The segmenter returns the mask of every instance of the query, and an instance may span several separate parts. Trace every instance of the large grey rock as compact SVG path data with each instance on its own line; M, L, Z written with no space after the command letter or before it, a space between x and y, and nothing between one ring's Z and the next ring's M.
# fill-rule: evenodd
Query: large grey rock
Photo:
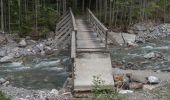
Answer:
M39 53L40 52L42 51L36 46L35 46L32 48L32 52L35 54Z
M57 96L59 95L59 91L55 89L52 89L50 93L51 94Z
M36 41L32 40L27 40L27 44L30 45L35 45L36 43Z
M160 59L164 58L163 54L159 52L151 52L145 55L144 56L145 59Z
M12 61L10 60L14 57L11 55L7 55L9 56L2 57L0 60L1 63L10 62Z
M0 84L2 84L6 82L7 81L3 78L0 78Z
M158 78L154 76L149 76L147 79L150 84L158 84L160 82Z
M6 56L7 52L6 50L1 50L0 53L0 57L2 57Z
M26 47L27 45L26 41L27 40L23 39L19 42L19 47Z
M0 34L0 45L3 44L7 43L7 40L5 36L1 36Z
M53 52L51 47L47 46L44 48L45 53L48 54L52 54Z
M44 44L40 43L41 44L35 45L42 51L44 51Z

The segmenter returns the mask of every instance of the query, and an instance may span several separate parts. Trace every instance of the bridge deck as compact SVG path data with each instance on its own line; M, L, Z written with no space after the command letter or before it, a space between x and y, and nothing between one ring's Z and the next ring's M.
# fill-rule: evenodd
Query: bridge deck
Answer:
M94 33L92 29L86 20L81 19L77 19L76 22L78 30L77 39L77 46L78 50L79 48L83 49L94 48L92 49L99 48L104 48L105 46L105 44L101 42L102 41L98 38L96 33L95 32Z
M75 70L74 75L75 73L74 86L74 90L77 91L84 91L91 90L92 83L93 79L93 76L100 76L101 79L105 81L105 85L109 86L113 86L114 84L113 78L112 75L112 68L110 54L108 53L98 52L99 50L100 49L104 50L105 46L97 36L97 34L96 33L92 31L92 29L86 20L78 19L77 18L76 23L78 28L77 37L77 51L81 49L82 52L78 52L76 57L75 60ZM93 52L96 50L97 52ZM89 51L90 53L87 52Z

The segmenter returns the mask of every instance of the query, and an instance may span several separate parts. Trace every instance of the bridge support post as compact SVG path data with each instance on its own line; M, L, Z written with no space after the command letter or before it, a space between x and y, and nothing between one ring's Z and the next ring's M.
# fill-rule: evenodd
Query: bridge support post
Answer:
M107 49L108 48L107 43L108 45L108 31L106 31L105 38L105 48Z

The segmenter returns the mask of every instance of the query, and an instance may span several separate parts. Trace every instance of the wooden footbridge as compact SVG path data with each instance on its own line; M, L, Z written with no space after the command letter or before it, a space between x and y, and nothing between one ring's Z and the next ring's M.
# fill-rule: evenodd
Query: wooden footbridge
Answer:
M109 35L108 30L94 15L88 8L87 13L87 18L83 18L79 17L75 18L71 10L71 9L65 14L64 14L62 19L57 25L56 31L56 35L55 39L57 39L57 41L56 45L61 47L69 43L71 44L71 56L73 63L72 71L73 73L73 84L74 82L73 88L75 92L82 91L87 91L91 90L93 82L93 77L96 76L100 76L101 79L105 81L105 85L108 86L113 86L114 84L113 78L112 75L112 69L110 53L108 52L108 48L107 44L111 42L114 42L114 39Z

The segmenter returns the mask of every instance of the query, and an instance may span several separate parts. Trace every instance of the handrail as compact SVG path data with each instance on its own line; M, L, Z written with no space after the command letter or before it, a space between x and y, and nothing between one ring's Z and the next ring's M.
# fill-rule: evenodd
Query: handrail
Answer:
M91 23L95 30L95 32L96 30L98 34L103 42L105 42L105 48L107 49L108 33L108 30L98 19L90 10L91 9L87 9L88 11L89 22ZM103 39L104 37L104 41Z
M77 34L77 28L75 18L74 16L71 8L69 8L72 19L73 29L73 31L71 35L72 39L71 37L71 48L72 46L71 51L71 57L73 60L76 56L76 50L77 46L76 42L77 36L76 38Z
M71 42L71 45L75 46L75 47L72 48L76 48L76 41L77 28L75 20L75 18L71 9L71 7L67 12L67 14L66 12L62 18L59 23L57 23L56 29L56 33L55 40L57 40L57 43L53 45L56 46L61 47L67 43L69 42L70 41L68 40L73 38L74 42ZM77 49L72 49L72 51L70 51L74 53L71 53L71 56L73 58L75 58L76 50Z
M98 19L91 11L90 9L87 9L89 13L98 24L106 31L108 31L108 30Z
M71 8L69 8L72 19L73 27L74 31L77 31L77 25L76 27L75 17L74 16Z

